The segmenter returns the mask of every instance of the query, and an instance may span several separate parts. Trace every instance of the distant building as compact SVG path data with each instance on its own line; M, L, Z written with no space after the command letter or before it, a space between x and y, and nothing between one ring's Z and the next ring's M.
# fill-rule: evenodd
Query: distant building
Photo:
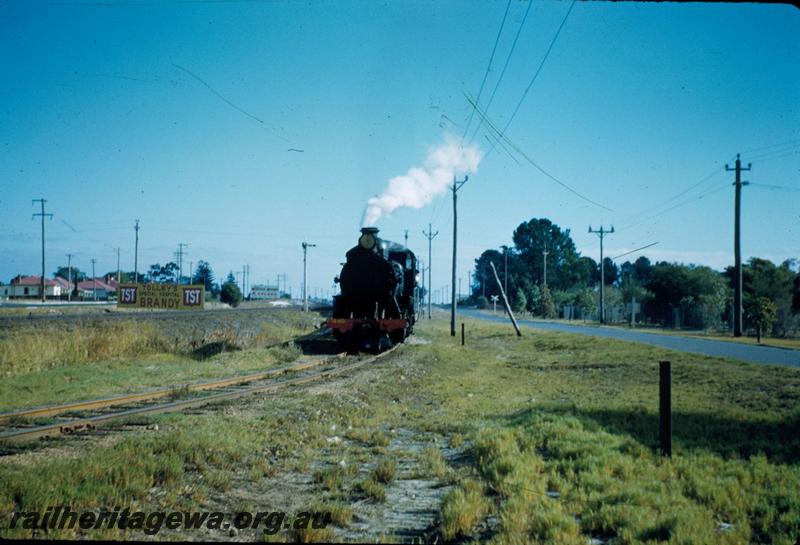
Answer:
M117 287L105 282L104 278L97 278L93 279L88 279L78 283L77 287L81 298L86 299L93 299L104 300L116 296Z
M41 277L37 276L27 276L19 275L11 280L10 284L5 286L0 286L0 296L10 298L41 298ZM66 292L60 283L54 280L49 279L45 279L45 297L59 297Z
M252 285L250 291L249 299L254 300L274 300L279 298L279 290L278 286L260 285Z

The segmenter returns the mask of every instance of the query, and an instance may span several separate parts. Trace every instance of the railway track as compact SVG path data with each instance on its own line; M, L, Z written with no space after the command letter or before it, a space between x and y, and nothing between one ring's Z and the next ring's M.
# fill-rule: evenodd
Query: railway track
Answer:
M48 407L42 407L0 414L0 447L10 447L38 439L73 435L97 429L110 423L170 412L179 412L259 393L273 392L287 387L306 384L344 373L375 361L392 352L397 347L376 355L346 356L342 354L304 357L302 361L294 365L260 373L146 392ZM163 397L205 392L207 393L183 399L162 402ZM59 417L52 422L36 423L35 419Z

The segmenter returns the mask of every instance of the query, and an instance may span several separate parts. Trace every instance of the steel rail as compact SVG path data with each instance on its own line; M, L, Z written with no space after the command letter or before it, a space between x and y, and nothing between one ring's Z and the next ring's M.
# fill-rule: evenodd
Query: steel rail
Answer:
M368 357L353 363L332 369L300 377L283 380L263 385L243 388L239 390L209 395L194 399L179 401L96 416L77 419L64 423L59 423L0 433L0 443L11 444L21 443L35 439L60 435L69 435L86 430L92 430L111 421L144 415L153 415L195 408L214 403L234 399L252 394L274 391L284 387L309 383L331 376L337 375L375 361L394 351L399 344L391 349L376 355Z

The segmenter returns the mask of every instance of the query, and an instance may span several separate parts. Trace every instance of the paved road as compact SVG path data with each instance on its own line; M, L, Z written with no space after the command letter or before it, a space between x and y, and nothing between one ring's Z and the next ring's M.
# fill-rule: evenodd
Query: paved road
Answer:
M614 327L605 327L574 325L527 320L517 320L520 325L541 329L611 338L648 344L674 350L734 359L761 364L768 364L800 368L800 350L795 350L761 346L746 345L733 342L712 340L664 334L658 334L627 330ZM471 317L493 321L508 322L506 315L492 316L476 310L460 309L460 313Z

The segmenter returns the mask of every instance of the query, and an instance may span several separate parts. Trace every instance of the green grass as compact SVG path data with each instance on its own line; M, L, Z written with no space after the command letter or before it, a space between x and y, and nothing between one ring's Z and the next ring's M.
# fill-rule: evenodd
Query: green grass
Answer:
M396 430L422 444L414 473L454 485L442 500L439 531L445 540L478 539L499 543L586 543L590 537L621 543L795 543L800 520L800 370L747 364L618 341L528 330L518 339L507 326L467 320L467 347L450 338L445 318L419 323L418 336L431 343L408 345L373 366L368 380L354 381L341 391L306 393L302 388L250 401L245 411L160 416L158 432L126 434L113 444L90 443L85 457L18 461L9 459L0 463L0 529L10 511L67 502L76 508L135 503L141 507L178 506L199 510L218 494L230 494L240 474L256 481L295 471L308 475L313 484L310 500L340 505L339 526L348 524L347 505L366 497L380 504L403 474L390 470ZM657 453L658 360L673 361L674 457L666 460ZM278 536L274 539L335 539L335 531ZM463 451L458 465L445 456L444 445ZM166 493L156 501L148 495L154 485ZM224 358L249 357L247 349Z

